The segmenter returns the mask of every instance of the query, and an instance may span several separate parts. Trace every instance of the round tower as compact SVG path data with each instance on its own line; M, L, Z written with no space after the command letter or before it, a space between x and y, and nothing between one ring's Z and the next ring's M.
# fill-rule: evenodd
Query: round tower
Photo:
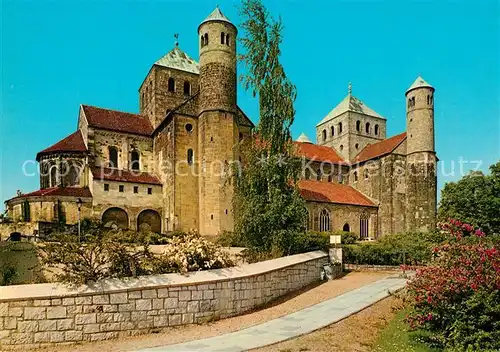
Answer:
M200 58L200 74L199 78L200 88L200 112L214 110L222 110L230 112L236 112L236 87L237 83L236 70L236 45L237 29L222 13L220 9L218 7L199 25L198 30Z
M199 232L203 235L215 235L224 231L234 231L234 224L232 206L232 200L233 190L228 181L229 166L234 160L238 160L236 147L238 143L239 133L237 119L236 88L237 81L236 74L236 43L237 29L222 13L218 7L199 25L198 34L200 49L200 68L199 81L200 87L198 129L198 159L200 164L199 185Z
M435 150L434 127L434 88L419 76L406 92L407 120L407 153L406 206L406 227L407 231L427 232L435 229L437 205L437 160Z
M419 76L406 92L407 114L407 155L417 152L435 152L434 133L434 88Z

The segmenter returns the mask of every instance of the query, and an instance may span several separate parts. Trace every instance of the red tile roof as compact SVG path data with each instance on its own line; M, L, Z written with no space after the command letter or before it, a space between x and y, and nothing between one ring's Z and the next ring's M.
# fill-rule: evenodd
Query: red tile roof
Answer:
M332 163L347 163L337 153L334 149L330 147L317 145L312 143L300 142L294 142L294 144L297 148L296 152L298 156L304 157L309 160L322 161Z
M90 106L81 105L88 122L91 127L103 129L120 132L150 136L153 132L153 128L148 118L142 115L129 113Z
M355 163L362 162L388 154L395 150L406 138L406 132L402 133L374 144L370 144L363 148L360 152L355 159Z
M85 145L82 134L81 135L80 129L55 144L41 151L37 155L37 160L39 160L41 156L45 154L49 154L61 152L71 152L82 153L87 152L87 148Z
M344 204L366 206L376 206L371 200L352 187L347 185L329 182L312 180L300 180L298 183L301 195L305 200L310 201Z
M152 184L161 185L162 183L159 178L151 174L143 172L115 169L102 167L95 167L91 170L95 181L96 180L106 180L120 182L129 182L147 184Z
M89 198L93 196L88 188L74 187L54 187L50 188L42 189L36 191L20 195L22 196L17 196L9 200L29 197L33 197L56 196L63 196L83 198Z

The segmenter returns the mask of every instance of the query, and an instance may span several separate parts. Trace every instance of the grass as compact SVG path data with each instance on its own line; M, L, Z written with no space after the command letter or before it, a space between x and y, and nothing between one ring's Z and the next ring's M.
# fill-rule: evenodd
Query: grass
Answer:
M41 266L37 254L35 246L33 244L25 242L0 242L0 286L4 285L21 284L35 283L44 281L41 272Z
M380 331L376 342L373 349L374 352L439 352L443 350L430 347L423 343L418 341L418 336L423 334L418 332L409 332L407 329L408 327L404 320L407 314L407 310L403 309L398 312L385 328Z

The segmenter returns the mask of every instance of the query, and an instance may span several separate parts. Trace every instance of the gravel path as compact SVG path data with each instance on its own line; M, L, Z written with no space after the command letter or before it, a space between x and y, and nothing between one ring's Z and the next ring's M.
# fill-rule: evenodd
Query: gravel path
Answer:
M285 297L262 309L240 316L226 319L203 325L193 325L164 329L161 333L131 337L124 339L106 341L61 347L44 349L45 351L64 352L68 351L83 352L97 351L104 352L129 351L146 348L195 340L215 336L240 330L244 328L265 322L294 312L337 296L346 292L376 281L395 272L352 272L339 279L327 282L312 288Z

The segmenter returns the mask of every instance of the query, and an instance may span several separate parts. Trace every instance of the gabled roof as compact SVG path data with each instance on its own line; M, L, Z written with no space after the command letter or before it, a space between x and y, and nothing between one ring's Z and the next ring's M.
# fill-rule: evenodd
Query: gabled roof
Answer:
M29 197L35 197L56 196L62 196L84 198L89 198L93 196L88 188L74 187L53 187L49 188L42 189L15 197L7 201Z
M106 180L120 182L131 182L135 183L148 184L161 185L162 183L159 178L154 175L145 172L131 171L127 170L115 169L103 167L93 167L91 170L94 180Z
M157 61L154 64L165 67L184 71L196 74L199 74L199 64L193 59L184 52L177 46Z
M219 21L226 22L234 26L234 25L222 12L217 5L215 9L200 23L199 27L203 24L210 21Z
M297 156L303 157L310 160L333 163L340 163L345 164L346 162L337 153L334 149L330 147L313 144L309 142L301 142L295 141L294 144L297 147L296 152Z
M376 207L376 206L371 200L349 185L339 184L325 181L307 180L299 180L298 185L302 197L307 201L312 201L330 203L354 205Z
M146 116L101 108L87 105L81 105L89 126L100 129L104 129L119 132L149 136L153 133L153 128L149 120Z
M417 77L417 78L409 88L407 89L406 94L410 91L414 89L419 88L426 87L434 89L434 87L433 87L428 83L420 76Z
M386 119L380 115L366 105L360 100L349 93L344 99L319 122L316 126L322 125L323 123L327 122L340 115L348 111L354 112L362 114L379 118Z
M297 138L296 142L307 143L312 143L308 137L303 133L301 133L301 135Z
M359 154L356 157L354 162L357 163L362 162L379 157L386 155L394 151L406 138L406 132L402 133L374 144L369 144L361 150Z
M36 158L38 162L41 156L47 154L51 154L63 152L68 153L84 153L88 151L88 150L84 142L83 137L80 130L77 131L66 137L60 141L49 147L39 152Z

